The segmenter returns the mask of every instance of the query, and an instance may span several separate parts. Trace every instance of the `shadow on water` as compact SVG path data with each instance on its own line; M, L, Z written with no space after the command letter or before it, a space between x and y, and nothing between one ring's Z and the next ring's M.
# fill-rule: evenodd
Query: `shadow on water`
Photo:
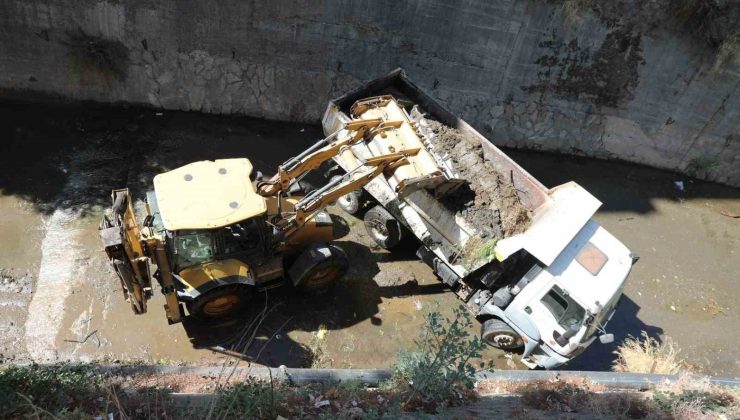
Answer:
M98 205L109 206L109 190L127 185L142 197L155 174L198 160L248 156L257 170L269 175L287 158L295 155L323 136L319 126L261 120L247 117L221 116L173 111L160 112L149 108L94 105L53 105L0 102L0 190L2 195L14 195L34 203L40 212L51 212L57 208L73 208L84 212ZM695 198L740 198L740 190L706 182L690 180L687 176L627 163L507 149L509 155L548 187L575 180L605 203L600 211L631 211L646 213L656 210L650 200L661 197L677 200ZM687 180L686 192L676 190L674 180Z
M366 246L348 241L341 241L337 243L346 251L352 264L347 274L332 290L319 294L304 294L289 288L275 289L255 301L253 307L243 317L218 324L186 320L183 325L194 347L207 348L232 356L270 366L285 365L289 367L299 367L310 366L313 358L312 349L289 338L288 333L295 331L316 332L323 326L329 330L341 330L368 320L375 326L383 326L384 320L379 315L382 299L435 294L450 293L443 284L419 285L414 282L391 286L380 286L373 280L379 271L378 263L394 258L394 254L375 252ZM401 255L402 260L406 254L405 250Z
M110 190L129 186L136 197L142 197L151 186L153 175L196 161L210 159L249 157L256 170L271 176L281 162L301 151L323 136L318 126L289 123L279 123L251 118L207 115L183 112L164 112L143 108L123 108L110 106L70 105L66 106L17 103L0 103L0 194L15 196L33 203L38 211L48 214L59 208L69 208L85 213L101 206L110 206Z
M599 212L632 212L643 214L655 211L652 199L663 198L675 201L703 198L719 198L740 199L740 189L724 186L714 183L696 180L684 175L665 170L661 170L624 162L600 160L582 157L527 151L504 149L506 153L532 175L549 188L574 180L602 202ZM673 182L684 181L685 191L680 191Z

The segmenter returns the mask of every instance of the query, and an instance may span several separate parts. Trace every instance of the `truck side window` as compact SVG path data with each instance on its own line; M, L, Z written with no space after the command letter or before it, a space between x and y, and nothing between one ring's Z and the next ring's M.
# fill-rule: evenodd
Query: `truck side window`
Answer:
M574 301L557 286L554 286L541 300L544 306L549 310L560 325L567 330L571 327L580 325L585 318L585 309Z

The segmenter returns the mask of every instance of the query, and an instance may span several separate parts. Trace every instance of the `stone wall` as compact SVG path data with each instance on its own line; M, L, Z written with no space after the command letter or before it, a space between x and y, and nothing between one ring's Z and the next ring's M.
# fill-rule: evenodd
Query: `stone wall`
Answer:
M127 1L69 0L0 0L0 92L1 96L36 95L105 102L145 103L162 109L242 114L273 119L318 122L329 98L400 66L423 88L499 145L626 160L680 171L727 184L740 186L740 67L733 61L717 67L714 52L689 32L680 30L660 8L630 6L625 0L603 3L627 8L593 7L567 19L560 2L464 0L352 1L131 0ZM635 4L655 5L661 0Z

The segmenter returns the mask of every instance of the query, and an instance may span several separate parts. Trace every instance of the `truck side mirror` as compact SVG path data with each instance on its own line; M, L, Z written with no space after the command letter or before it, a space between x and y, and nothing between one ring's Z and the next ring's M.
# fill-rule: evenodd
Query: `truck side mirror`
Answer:
M610 333L608 334L603 334L599 336L599 341L603 344L608 344L614 342L614 335Z

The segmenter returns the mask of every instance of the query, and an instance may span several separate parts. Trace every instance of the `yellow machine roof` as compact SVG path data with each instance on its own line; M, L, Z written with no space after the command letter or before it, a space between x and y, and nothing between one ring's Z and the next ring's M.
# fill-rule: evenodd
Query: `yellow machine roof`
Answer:
M264 198L257 194L249 178L253 167L247 158L209 161L203 161L192 163L154 177L154 185L157 201L164 226L168 230L197 229L211 229L225 226L266 212L266 204Z

